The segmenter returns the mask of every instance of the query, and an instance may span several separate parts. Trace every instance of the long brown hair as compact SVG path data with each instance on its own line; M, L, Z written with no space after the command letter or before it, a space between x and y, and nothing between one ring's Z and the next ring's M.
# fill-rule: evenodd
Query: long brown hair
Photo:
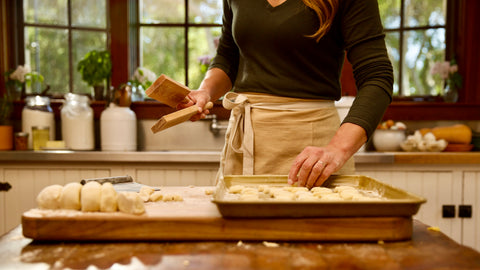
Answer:
M302 0L306 6L314 10L318 17L319 21L319 27L315 33L308 36L314 38L315 38L317 42L327 33L331 26L336 13L338 8L338 4L339 0Z

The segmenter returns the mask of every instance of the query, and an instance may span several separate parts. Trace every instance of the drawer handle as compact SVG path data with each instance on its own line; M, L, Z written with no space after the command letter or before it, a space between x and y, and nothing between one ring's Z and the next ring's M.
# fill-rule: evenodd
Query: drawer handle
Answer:
M443 205L442 208L442 217L445 218L454 218L455 216L455 205Z
M472 218L472 205L459 205L459 211L458 216L461 218Z
M7 182L0 182L0 191L7 191L11 189L13 187Z

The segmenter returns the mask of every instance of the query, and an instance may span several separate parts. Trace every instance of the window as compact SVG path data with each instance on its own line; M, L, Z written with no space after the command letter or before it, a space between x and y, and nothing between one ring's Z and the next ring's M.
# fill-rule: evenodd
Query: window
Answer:
M174 79L187 85L193 89L198 88L206 70L206 65L216 52L216 44L221 32L222 0L139 0L138 14L139 38L138 42L139 46L139 66L147 68L159 75L163 73L168 75Z
M386 32L386 42L390 58L393 64L395 77L394 94L398 96L418 96L443 95L443 81L431 74L430 71L435 62L444 61L446 49L447 9L447 0L425 0L421 1L403 0L379 0L379 7L383 24Z
M45 77L45 83L50 86L49 94L63 94L68 92L83 93L91 94L92 88L82 81L81 76L76 69L77 64L89 50L106 50L108 37L107 1L91 0L69 0L57 1L23 0L24 63ZM27 93L40 93L47 85L43 85L40 89L26 89Z
M76 63L90 49L109 48L112 53L112 85L116 87L128 80L137 66L145 66L158 74L165 73L172 74L175 79L195 88L199 82L201 69L198 58L205 55L213 55L216 39L220 33L221 15L221 0L106 0L102 1L62 0L25 0L21 1L1 1L0 7L4 20L0 21L0 55L0 72L4 72L26 62L45 75L45 82L51 86L50 92L75 91L89 92L88 86L80 80L76 70ZM387 35L387 44L394 67L396 99L384 116L393 119L445 120L452 119L477 120L480 116L480 87L476 81L480 74L480 70L477 65L479 40L476 27L480 22L480 1L430 0L378 0ZM438 99L416 99L417 95L434 95L443 91L442 82L434 82L426 66L445 58L457 60L464 82L459 95L459 102L453 104L434 102ZM146 117L156 118L159 114L152 109L153 104L137 103L134 109L141 110ZM48 39L48 43L35 34L45 33L56 36ZM51 60L50 64L42 64L42 59ZM414 42L414 48L409 48L408 42ZM155 38L157 43L149 43L151 38ZM2 87L5 81L2 75L0 82ZM49 52L48 56L42 56L41 52ZM4 93L5 89L0 86L0 93ZM78 14L81 18L72 18ZM32 53L38 49L41 53ZM24 44L30 46L22 49ZM175 58L170 57L173 51ZM85 38L77 40L77 36ZM99 103L100 110L103 105Z

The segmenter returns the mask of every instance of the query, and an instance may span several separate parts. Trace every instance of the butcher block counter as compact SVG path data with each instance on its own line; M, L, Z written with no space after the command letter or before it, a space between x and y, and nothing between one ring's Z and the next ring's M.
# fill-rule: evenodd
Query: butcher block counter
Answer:
M121 269L284 269L480 269L480 254L472 249L458 244L439 231L429 229L427 225L415 220L413 224L413 234L411 240L390 242L291 242L235 241L174 241L164 242L160 241L94 242L45 242L33 241L23 236L21 225L0 238L0 269L104 269L108 268Z

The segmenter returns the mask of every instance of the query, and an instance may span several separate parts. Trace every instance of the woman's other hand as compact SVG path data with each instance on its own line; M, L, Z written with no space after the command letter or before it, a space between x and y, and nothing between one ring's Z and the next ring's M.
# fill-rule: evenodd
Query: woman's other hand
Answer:
M290 170L288 177L289 184L297 183L300 186L305 186L309 188L316 186L320 186L327 180L329 176L341 169L348 159L352 157L355 152L365 143L367 139L365 130L360 126L350 123L344 123L338 130L328 145L324 147L320 147L308 146L297 156Z

